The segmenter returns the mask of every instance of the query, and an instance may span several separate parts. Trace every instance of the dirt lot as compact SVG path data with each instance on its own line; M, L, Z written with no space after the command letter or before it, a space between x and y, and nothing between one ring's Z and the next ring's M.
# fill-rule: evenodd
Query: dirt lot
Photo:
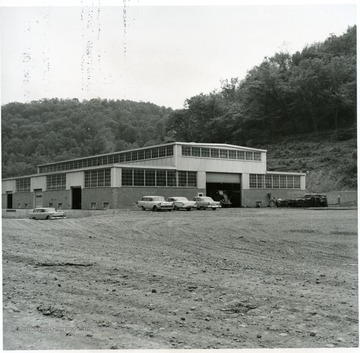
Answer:
M25 219L3 219L3 300L4 350L57 349L202 348L239 348L358 347L358 283L357 210L265 209L224 209L216 211L205 211L153 213L135 210L111 211L106 215L50 221L36 221Z

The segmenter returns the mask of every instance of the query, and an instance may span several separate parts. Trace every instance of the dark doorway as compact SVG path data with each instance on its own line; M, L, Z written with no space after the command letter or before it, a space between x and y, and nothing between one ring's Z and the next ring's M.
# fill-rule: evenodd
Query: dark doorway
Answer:
M13 207L13 194L11 193L7 193L7 207L8 209L12 209Z
M224 183L218 182L220 183L206 183L206 195L211 197L215 200L217 201L221 201L222 194L226 194L227 198L231 203L229 207L241 207L241 192L240 183Z
M81 198L82 200L82 191L81 187L73 187L72 190L72 209L81 209L82 207Z

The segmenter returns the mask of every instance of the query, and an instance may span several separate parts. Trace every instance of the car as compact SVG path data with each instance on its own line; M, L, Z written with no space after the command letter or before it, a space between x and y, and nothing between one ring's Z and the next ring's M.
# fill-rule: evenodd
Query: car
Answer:
M194 199L196 206L197 209L200 210L202 209L205 210L209 208L210 208L213 210L215 210L222 207L220 202L218 201L214 201L211 197L205 196L196 196Z
M298 199L297 202L299 207L328 207L327 195L321 194L307 194L302 198Z
M174 209L175 210L181 210L181 209L185 210L190 211L194 208L196 208L196 206L195 201L191 201L189 200L185 197L168 197L167 200L168 201L173 203Z
M66 218L66 214L62 211L58 211L54 208L50 207L44 208L36 208L32 210L29 214L29 218L31 219L40 220L48 220L55 219Z
M166 199L162 196L143 196L141 201L137 201L137 206L143 210L162 211L172 211L173 209L173 203L164 200Z

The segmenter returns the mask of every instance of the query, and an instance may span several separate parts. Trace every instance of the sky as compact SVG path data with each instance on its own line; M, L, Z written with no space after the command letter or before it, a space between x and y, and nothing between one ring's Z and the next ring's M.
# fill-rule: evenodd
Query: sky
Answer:
M147 102L176 109L183 108L185 100L201 93L206 94L221 88L221 81L235 77L243 80L248 70L261 63L264 57L283 51L292 54L303 49L307 45L323 41L331 34L340 35L357 22L356 5L350 1L333 1L329 4L320 1L315 6L313 1L280 2L244 1L158 1L126 0L108 1L104 0L82 1L7 1L1 2L1 105L11 102L28 102L45 98L76 98L80 100L96 98L109 99L124 99Z

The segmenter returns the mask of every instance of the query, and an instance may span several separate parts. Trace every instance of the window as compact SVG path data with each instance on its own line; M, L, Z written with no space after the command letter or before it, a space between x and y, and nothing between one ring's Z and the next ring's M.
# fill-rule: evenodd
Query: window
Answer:
M160 147L159 150L159 157L165 157L166 151L165 147Z
M294 180L292 175L288 175L287 178L287 183L286 187L289 188L293 189L294 188L294 184L293 180Z
M280 184L279 179L280 181L280 176L278 175L272 175L273 184L273 188L280 188Z
M261 153L259 152L254 152L254 160L261 161Z
M257 188L264 188L264 177L266 176L258 174L257 177Z
M166 186L166 170L157 170L156 173L156 186Z
M138 158L139 160L143 160L145 157L145 151L144 150L140 150L139 152L138 150Z
M245 152L243 151L237 151L237 159L239 159L244 160L245 158Z
M111 186L111 180L110 169L99 169L97 170L85 171L85 187L106 187Z
M146 151L145 149L145 159L150 159L151 157L151 149L147 149Z
M186 187L187 185L187 173L183 171L179 171L178 174L178 186L181 187Z
M211 158L219 158L219 150L217 149L211 149Z
M110 206L109 202L104 202L103 205L104 210L105 209L109 209L109 205Z
M192 147L192 156L199 157L200 157L200 147Z
M294 176L294 188L297 189L297 188L300 189L300 176Z
M237 159L237 156L236 151L232 150L227 151L229 152L229 159Z
M247 151L246 154L246 160L253 160L253 152L251 152Z
M210 151L209 148L201 148L201 157L207 157L207 159L210 155Z
M90 208L92 209L96 209L96 202L91 202Z
M17 179L16 182L16 190L19 192L25 192L30 191L30 178L24 178L20 179Z
M126 153L125 156L125 160L126 162L131 161L131 153Z
M182 146L182 155L185 156L190 156L191 154L191 147L189 146Z
M50 190L64 190L66 187L66 174L57 174L53 175L49 175L46 177L47 189Z
M138 160L138 153L139 152L135 151L131 153L131 160L134 161Z
M167 146L166 149L166 155L169 156L173 156L173 152L174 154L173 150L173 146Z
M256 182L257 178L256 179L256 174L250 174L250 178L249 183L250 188L256 188L257 184Z
M189 170L188 175L188 185L186 186L193 187L197 187L197 172L190 172Z
M174 171L168 170L167 173L167 186L175 186L177 185L176 180L176 172Z
M226 150L222 150L221 148L220 153L220 158L227 159L228 157L228 151Z
M58 203L58 207L56 208L61 209L62 209L63 205L62 203Z
M145 185L148 186L155 186L155 170L145 170Z
M133 184L133 169L122 169L122 185L125 186L132 186Z
M267 174L266 176L265 174L265 188L272 188L272 175Z
M155 148L151 150L151 157L154 158L158 158L159 156L159 149L157 148Z
M144 170L142 169L134 169L134 186L144 186Z
M286 188L286 175L280 175L280 188Z

